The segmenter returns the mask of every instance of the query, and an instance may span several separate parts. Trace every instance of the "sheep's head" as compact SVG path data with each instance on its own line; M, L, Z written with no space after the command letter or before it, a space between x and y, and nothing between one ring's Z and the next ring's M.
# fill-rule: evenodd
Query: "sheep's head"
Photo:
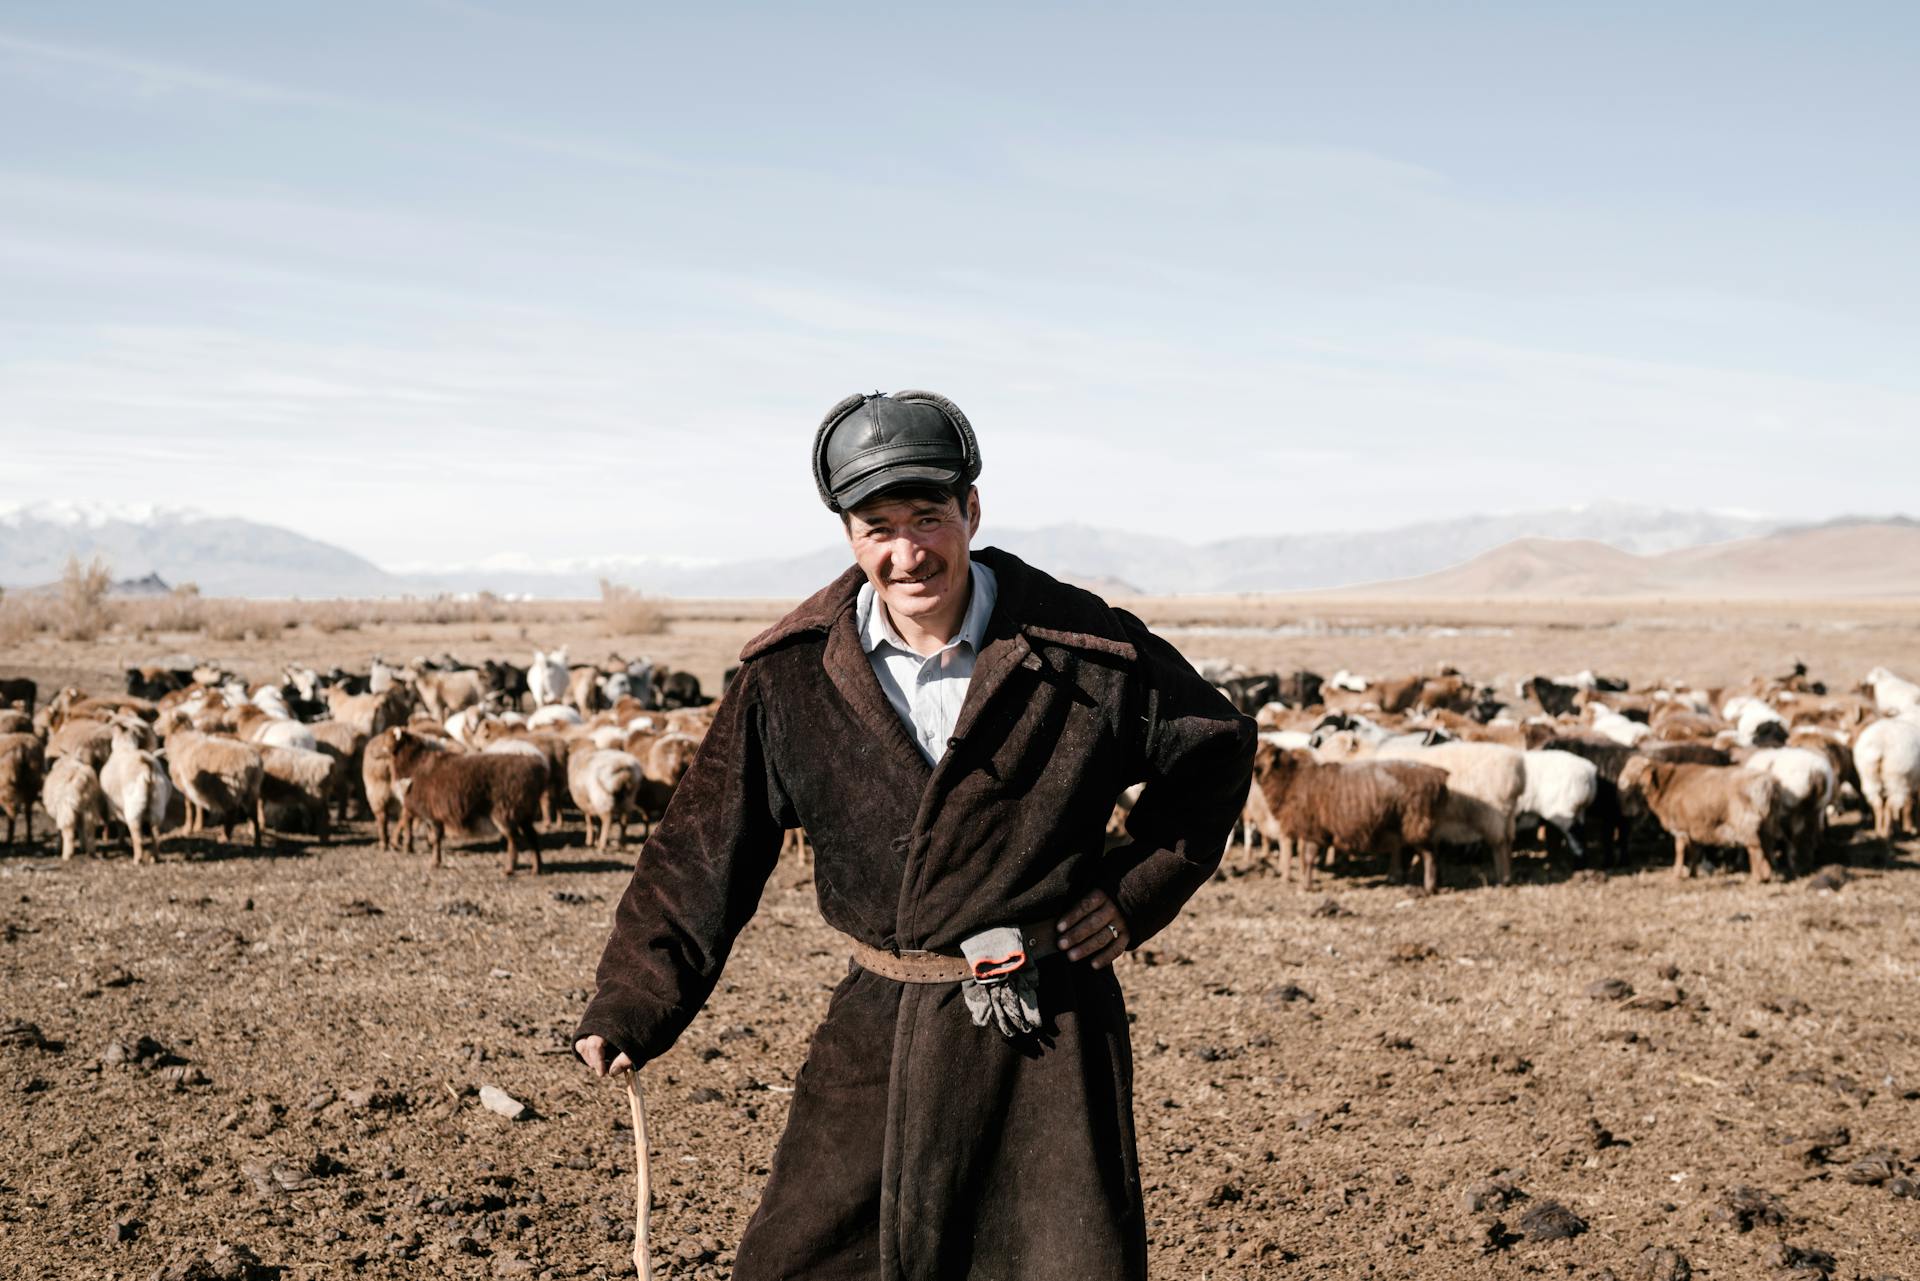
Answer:
M1635 756L1626 763L1621 772L1617 783L1623 816L1635 818L1644 816L1648 811L1645 787L1653 775L1655 762L1643 757Z

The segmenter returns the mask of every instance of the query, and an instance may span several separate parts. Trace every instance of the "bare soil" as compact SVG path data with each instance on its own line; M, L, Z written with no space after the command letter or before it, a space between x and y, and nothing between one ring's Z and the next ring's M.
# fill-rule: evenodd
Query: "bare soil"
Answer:
M1379 864L1346 865L1308 894L1236 859L1173 926L1119 968L1136 1021L1137 1116L1156 1277L1867 1277L1920 1275L1920 983L1920 844L1883 848L1848 823L1831 835L1825 858L1845 872L1766 886L1727 873L1679 882L1658 863L1606 877L1536 854L1519 858L1520 885L1488 889L1474 860L1448 866L1444 892L1427 898L1387 884ZM496 841L469 843L443 870L371 849L366 825L350 825L332 848L274 836L263 850L169 838L157 867L51 859L46 842L0 859L0 1277L618 1276L628 1272L633 1157L619 1088L589 1079L565 1048L633 853L602 858L563 826L546 877L500 877ZM1818 675L1849 684L1874 663L1920 671L1913 607L1419 607L1234 600L1136 603L1188 652L1272 666L1404 671L1448 660L1476 677L1595 668L1643 680L1671 674L1716 684L1806 659ZM643 1073L654 1142L656 1256L663 1276L722 1277L757 1197L808 1039L846 962L816 915L805 867L780 868L713 1001L676 1049ZM474 637L471 625L325 637L292 628L220 656L263 675L288 658L357 664L365 652L505 655L567 640L578 660L621 645L597 623L553 617L537 637ZM0 673L110 690L121 667L191 643L112 634L92 645L37 643L0 655ZM668 633L639 645L713 678L778 605L682 605ZM531 1106L514 1122L480 1106L488 1084Z

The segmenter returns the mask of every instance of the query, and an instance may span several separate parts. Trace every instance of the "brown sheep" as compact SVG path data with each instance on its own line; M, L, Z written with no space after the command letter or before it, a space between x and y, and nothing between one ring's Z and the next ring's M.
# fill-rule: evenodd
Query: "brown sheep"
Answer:
M7 845L14 844L16 818L25 817L25 841L30 845L33 839L32 826L33 807L40 797L45 764L44 753L39 739L31 733L0 734L0 807L7 819Z
M1699 846L1744 848L1749 854L1752 878L1758 882L1772 879L1774 854L1778 850L1791 869L1791 855L1783 840L1782 823L1790 803L1777 781L1766 773L1737 767L1664 763L1641 757L1629 761L1620 772L1619 785L1623 810L1632 818L1649 812L1675 840L1675 874L1689 877L1696 873Z
M185 835L195 835L205 830L208 815L218 816L224 840L231 841L234 824L243 821L251 823L253 847L260 847L264 818L261 789L264 766L260 749L238 740L180 729L167 737L165 753L169 778L186 803Z
M433 867L440 867L446 827L472 831L485 819L502 835L506 848L505 874L512 876L518 865L519 841L529 846L535 876L542 871L541 847L534 823L547 782L547 771L538 760L515 753L456 754L435 748L419 735L401 730L393 738L392 765L395 778L406 782L402 811L427 823L432 833Z
M46 745L46 756L50 759L61 759L72 755L84 760L96 771L103 766L112 749L111 727L100 719L65 720L51 735Z
M1423 859L1423 882L1428 892L1437 888L1437 863L1431 847L1448 794L1446 771L1431 765L1400 761L1320 763L1307 751L1282 749L1263 741L1257 749L1254 769L1258 786L1277 832L1298 851L1307 889L1312 888L1314 862L1319 848L1388 854L1392 879L1402 879L1404 855L1410 850Z
M364 754L370 736L363 734L354 726L341 721L331 720L314 723L310 727L316 742L316 748L334 758L339 766L335 776L335 793L333 799L337 807L337 819L346 820L355 792L353 781L362 775Z
M366 802L376 824L379 848L385 852L401 849L390 828L391 821L397 817L402 823L405 853L413 850L413 821L401 805L402 788L393 768L394 739L404 731L397 727L382 732L368 742L361 757L361 776ZM455 752L465 750L450 739L420 736L433 749Z

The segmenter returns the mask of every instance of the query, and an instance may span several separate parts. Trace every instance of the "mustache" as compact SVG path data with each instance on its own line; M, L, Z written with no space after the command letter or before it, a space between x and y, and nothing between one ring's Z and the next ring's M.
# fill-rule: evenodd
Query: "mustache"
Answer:
M889 583L926 579L944 572L948 566L943 562L934 562L930 560L912 573L903 574L889 570L884 580Z

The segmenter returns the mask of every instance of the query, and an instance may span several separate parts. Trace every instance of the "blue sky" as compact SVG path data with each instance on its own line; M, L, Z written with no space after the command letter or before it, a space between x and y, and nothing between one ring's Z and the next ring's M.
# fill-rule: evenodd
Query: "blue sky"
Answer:
M1910 509L1920 472L1920 255L1916 251L1919 9L1905 5L1261 5L685 6L392 0L319 6L0 2L0 498L158 502L281 522L397 566L643 554L740 556L810 549L836 536L806 473L817 417L848 390L926 386L956 398L980 430L988 527L1075 520L1190 538L1352 527L1606 499L1807 516Z

